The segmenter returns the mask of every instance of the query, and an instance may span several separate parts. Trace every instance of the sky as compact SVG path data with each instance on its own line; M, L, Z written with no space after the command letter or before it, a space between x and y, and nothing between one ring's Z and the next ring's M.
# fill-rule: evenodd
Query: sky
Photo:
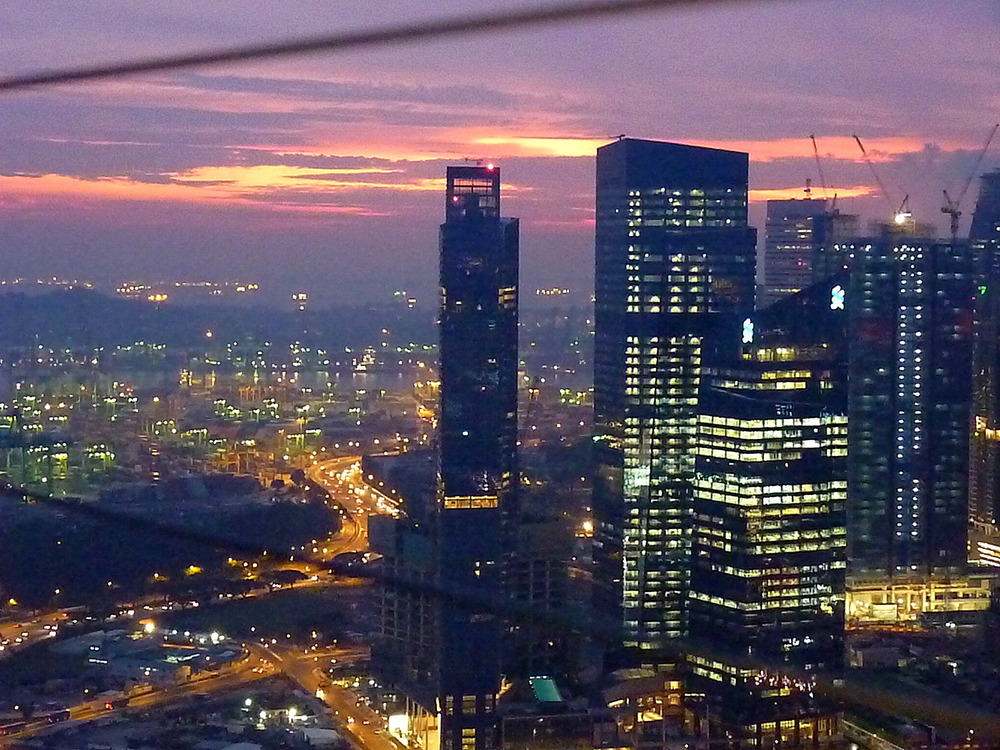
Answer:
M996 0L774 0L707 4L699 8L382 48L147 75L0 95L0 278L77 277L103 284L127 280L246 280L258 282L275 300L303 290L320 304L384 301L395 287L429 300L434 293L445 167L466 158L496 161L502 169L504 214L521 217L522 287L560 286L588 295L593 281L594 150L619 134L749 151L752 223L763 231L763 200L802 196L807 177L823 197L809 134L817 136L828 197L837 192L839 207L869 219L888 217L908 193L915 216L946 231L940 190L959 193L993 124L1000 119L1000 4ZM36 0L0 3L0 76L524 6L526 0L253 0L174 0L157 3L141 0ZM881 195L851 135L860 134L889 193ZM978 171L1000 167L1000 139L996 140ZM975 202L976 181L962 203L964 229Z

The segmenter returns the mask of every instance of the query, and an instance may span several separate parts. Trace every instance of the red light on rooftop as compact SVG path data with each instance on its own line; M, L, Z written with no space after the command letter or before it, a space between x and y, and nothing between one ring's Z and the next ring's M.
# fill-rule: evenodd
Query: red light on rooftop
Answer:
M495 169L495 165L492 163L487 164L487 170L493 171Z

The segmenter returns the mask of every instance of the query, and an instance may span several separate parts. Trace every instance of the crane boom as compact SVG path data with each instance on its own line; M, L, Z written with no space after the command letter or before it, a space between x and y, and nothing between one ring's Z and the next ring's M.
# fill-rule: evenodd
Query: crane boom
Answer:
M824 201L827 197L827 187L821 164L821 160L815 135L810 134L810 138L812 142L818 175L823 193Z
M984 144L979 151L975 162L957 198L952 199L947 190L943 190L945 204L939 209L950 216L950 233L953 244L957 239L959 224L959 220L962 215L961 204L983 159L1000 127L1000 122L992 127Z
M854 134L853 137L857 143L861 151L864 160L869 168L876 183L891 209L893 208L893 202L888 192L866 150L861 140L858 135Z
M1000 127L999 122L992 127L984 144L979 151L974 165L968 176L966 181L956 200L956 204L960 204L968 190L977 171L997 132Z

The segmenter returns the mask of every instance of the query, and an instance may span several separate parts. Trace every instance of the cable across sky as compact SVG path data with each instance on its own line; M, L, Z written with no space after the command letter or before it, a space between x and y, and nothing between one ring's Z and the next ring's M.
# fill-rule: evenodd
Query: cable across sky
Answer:
M698 8L713 5L745 4L751 0L586 0L582 2L552 3L528 8L413 22L378 28L332 33L315 36L245 45L185 54L161 56L123 62L32 73L0 79L0 93L66 83L102 80L137 74L292 56L309 53L331 53L437 39L470 34L489 34L535 26L647 12Z

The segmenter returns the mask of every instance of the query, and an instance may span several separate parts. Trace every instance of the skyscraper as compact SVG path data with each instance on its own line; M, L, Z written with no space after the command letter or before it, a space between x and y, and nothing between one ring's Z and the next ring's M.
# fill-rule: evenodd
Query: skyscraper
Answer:
M496 701L501 684L506 626L497 608L506 598L503 570L510 554L518 484L517 427L518 221L500 217L500 170L493 165L448 167L445 218L440 228L440 404L437 435L437 479L434 506L407 519L380 519L371 524L373 547L384 555L389 582L382 595L379 637L372 651L377 673L408 696L415 732L426 750L491 750L497 743Z
M971 360L972 352L974 279L972 254L968 242L946 242L889 231L871 239L858 241L854 249L849 312L851 324L849 419L849 617L861 619L913 619L925 612L971 608L983 596L982 583L965 577L967 550L968 436L972 393Z
M799 673L839 666L843 649L843 607L846 560L847 436L847 349L846 273L784 298L738 323L742 345L736 350L711 348L706 356L698 408L692 530L691 631L685 656L692 678L692 690L704 689L706 715L713 736L725 735L734 747L826 745L836 737L836 713L814 700L805 681L788 680L779 664L794 666Z
M595 364L595 598L600 612L613 613L623 628L623 644L649 652L686 633L690 570L691 491L695 468L693 451L703 348L706 337L720 329L720 320L738 320L753 307L755 231L747 225L748 154L679 144L625 138L597 150Z
M857 229L857 216L842 214L825 200L807 199L767 200L764 252L763 250L763 290L757 306L765 307L783 297L807 288L839 270L833 260L832 248L838 243L853 237Z
M970 447L969 507L970 517L970 560L976 563L1000 567L1000 169L983 176L981 189L970 229L970 239L977 264L977 283L975 309L975 336L973 356L973 417Z
M446 219L440 230L440 413L438 427L439 460L437 529L438 571L441 587L499 601L508 522L513 514L517 485L517 386L518 220L500 218L500 169L490 166L450 166L447 171ZM438 676L441 705L441 747L447 750L486 750L495 746L495 709L501 678L503 624L496 612L478 612L453 606L442 606L439 611Z
M723 644L732 654L772 664L786 662L808 670L839 665L842 652L844 578L846 565L847 434L845 274L841 278L787 297L744 322L742 352L716 361L706 361L698 409L694 501L691 622L693 635L710 633L712 645Z

